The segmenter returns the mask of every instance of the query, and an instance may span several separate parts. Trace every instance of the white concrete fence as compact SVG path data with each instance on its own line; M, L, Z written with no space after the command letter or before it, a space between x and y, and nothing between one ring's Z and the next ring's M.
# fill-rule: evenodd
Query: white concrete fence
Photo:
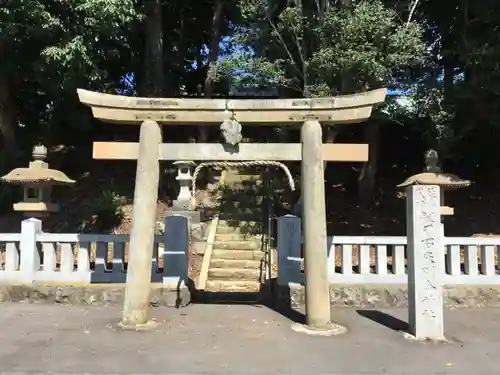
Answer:
M35 219L27 219L22 222L21 233L5 234L0 234L0 248L2 255L2 266L0 270L0 282L9 283L31 283L35 282L46 283L123 283L126 279L126 247L129 242L130 235L69 234L55 234L42 232L42 221ZM165 231L165 236L155 236L152 263L152 282L162 283L166 287L176 288L181 283L187 283L188 271L187 253L189 242L187 235L187 219L179 216L173 216L166 219L171 221L166 224L166 228L173 223L172 231ZM167 235L173 231L178 236L172 240L172 236ZM161 270L158 260L163 263ZM183 231L186 235L184 240Z
M441 196L440 187L435 185L415 185L406 188L406 237L366 237L332 236L326 243L328 281L333 284L363 284L399 284L406 285L408 290L408 333L417 340L446 340L444 333L444 285L500 285L499 262L500 238L461 238L445 237L441 217ZM278 219L278 283L282 285L302 284L302 238L300 217L285 216Z
M406 284L408 280L406 262L407 237L403 236L333 236L328 238L328 270L330 283L335 284L353 285L378 284ZM445 264L444 285L500 285L500 238L462 237L444 237L445 247L442 254ZM282 231L278 235L278 284L283 285L290 283L303 284L303 274L301 270L302 258L302 250L300 228L300 219L293 216L279 218L286 223L277 226Z

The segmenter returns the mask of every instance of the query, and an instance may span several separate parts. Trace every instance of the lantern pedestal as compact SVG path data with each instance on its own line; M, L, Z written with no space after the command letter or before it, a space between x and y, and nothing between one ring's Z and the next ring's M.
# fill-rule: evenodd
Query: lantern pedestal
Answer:
M46 217L51 214L59 211L59 205L54 203L47 203L41 202L37 203L25 202L21 202L13 204L13 210L17 212L23 212L25 217L32 217L37 218Z

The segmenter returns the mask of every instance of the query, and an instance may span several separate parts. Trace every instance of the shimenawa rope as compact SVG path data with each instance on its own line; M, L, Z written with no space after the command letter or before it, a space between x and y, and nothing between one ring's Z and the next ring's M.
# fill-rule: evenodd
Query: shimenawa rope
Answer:
M192 196L195 197L196 189L196 181L199 175L202 168L207 167L239 167L262 166L274 166L280 168L285 174L288 180L289 185L292 191L296 190L295 189L295 184L292 176L287 166L280 162L272 161L255 161L233 162L226 162L221 161L217 162L205 162L200 164L195 168L192 179Z

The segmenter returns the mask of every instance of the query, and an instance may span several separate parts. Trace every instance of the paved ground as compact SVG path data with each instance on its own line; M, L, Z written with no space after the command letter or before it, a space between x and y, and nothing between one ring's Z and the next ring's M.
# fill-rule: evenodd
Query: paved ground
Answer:
M156 332L124 332L115 327L120 313L118 308L85 307L68 307L57 305L18 304L0 304L0 373L151 374L298 374L304 375L325 374L499 374L498 357L500 353L500 310L458 310L447 312L446 325L448 335L456 341L452 344L422 344L406 341L398 330L406 327L398 318L405 320L406 310L383 311L358 311L354 309L334 309L335 319L351 329L347 335L331 338L306 336L289 330L290 320L266 307L235 305L194 305L181 310L153 308L152 313L161 324Z

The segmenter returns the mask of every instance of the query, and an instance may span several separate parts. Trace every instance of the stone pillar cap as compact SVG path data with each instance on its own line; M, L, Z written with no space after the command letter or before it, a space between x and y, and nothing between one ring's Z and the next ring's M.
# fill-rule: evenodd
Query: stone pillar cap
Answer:
M414 185L436 185L446 190L450 190L457 189L470 186L472 181L462 179L454 174L446 173L440 173L424 172L412 176L408 178L402 183L396 186L399 188L403 188L408 187Z

